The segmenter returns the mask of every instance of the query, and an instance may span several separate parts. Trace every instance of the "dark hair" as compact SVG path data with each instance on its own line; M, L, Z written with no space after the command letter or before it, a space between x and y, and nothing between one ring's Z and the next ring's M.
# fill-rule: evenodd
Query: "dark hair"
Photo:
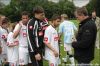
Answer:
M2 25L9 22L9 19L6 17L2 19Z
M24 11L20 14L23 15L29 15L27 16L31 15L26 11Z
M87 11L86 7L80 7L82 8L77 8L75 12L79 15L82 15L87 16L88 15L88 11Z
M33 8L33 14L38 13L36 14L40 13L44 13L44 9L40 6L37 6Z
M51 21L58 19L62 20L61 19L61 16L57 14L54 14L51 19Z

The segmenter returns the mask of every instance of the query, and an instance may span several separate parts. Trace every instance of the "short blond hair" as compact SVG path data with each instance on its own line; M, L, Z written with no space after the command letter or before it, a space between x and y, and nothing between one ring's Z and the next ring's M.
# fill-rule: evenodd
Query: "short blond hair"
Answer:
M61 17L65 19L68 19L68 15L66 14L61 14Z

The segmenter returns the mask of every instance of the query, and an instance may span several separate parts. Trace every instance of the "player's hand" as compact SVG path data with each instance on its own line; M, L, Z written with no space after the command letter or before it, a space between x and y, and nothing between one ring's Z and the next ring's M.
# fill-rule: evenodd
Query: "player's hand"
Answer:
M35 59L37 60L41 60L41 55L39 53L35 55Z
M56 58L57 57L59 56L59 55L57 51L55 49L53 52Z
M22 26L22 22L20 20L19 25L21 28Z
M75 37L72 37L72 42L76 42L77 41Z

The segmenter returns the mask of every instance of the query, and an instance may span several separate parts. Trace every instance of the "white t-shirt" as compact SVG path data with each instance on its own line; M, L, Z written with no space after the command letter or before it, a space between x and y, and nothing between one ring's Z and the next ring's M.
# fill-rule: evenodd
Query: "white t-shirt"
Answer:
M27 47L28 47L27 36L26 27L27 26L23 25L22 26L19 33L18 37L19 43L19 48L20 46ZM20 25L18 23L15 27L14 31L13 32L17 31L19 29Z
M55 48L55 49L59 54L59 50L58 39L58 34L56 30L55 31L55 27L54 29L50 24L50 27L49 25L45 31L44 38L45 43L50 43L53 48ZM54 55L52 51L53 50L50 50L46 45L45 48L45 59L48 60L53 60L51 59L56 57ZM58 56L57 58L59 58Z
M18 45L16 46L11 47L7 46L7 52L8 58L8 62L17 62L18 60ZM9 45L16 43L14 42L19 40L16 39L13 39L13 33L11 32L8 34L7 43L9 43Z
M73 25L75 24L69 21L66 20L62 22L59 27L59 33L63 33L64 35L64 44L72 43L72 38L76 37L75 36L75 31L77 31L77 29L75 25Z

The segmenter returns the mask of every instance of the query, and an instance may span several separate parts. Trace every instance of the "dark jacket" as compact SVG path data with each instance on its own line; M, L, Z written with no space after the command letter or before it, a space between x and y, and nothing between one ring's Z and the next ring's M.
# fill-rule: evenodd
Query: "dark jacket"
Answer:
M44 30L46 29L43 29L47 26L46 22L44 22L38 19L34 18L30 19L27 25L27 32L28 38L29 48L29 52L34 52L34 54L36 54L40 51L38 50L42 50L44 47L43 39L44 37Z
M79 28L78 34L76 38L77 40L77 42L73 42L72 45L74 49L74 56L77 61L82 62L91 62L89 61L93 60L94 56L95 42L97 30L96 26L94 21L91 20L91 18L88 18L86 19L80 23Z

